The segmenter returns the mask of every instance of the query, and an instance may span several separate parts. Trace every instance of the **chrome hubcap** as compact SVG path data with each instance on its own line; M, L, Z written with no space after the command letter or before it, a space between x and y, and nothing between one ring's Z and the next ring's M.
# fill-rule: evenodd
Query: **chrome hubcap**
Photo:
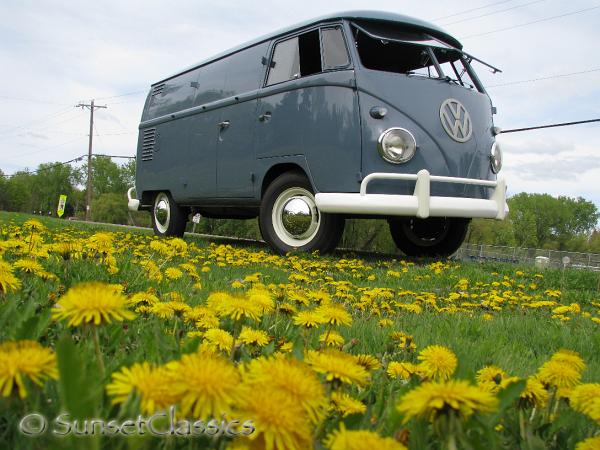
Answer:
M281 241L292 247L300 247L310 242L318 232L320 221L320 215L315 202L313 194L304 188L293 187L282 192L275 202L272 213L272 219L274 230Z
M166 232L169 225L170 217L170 210L169 201L166 194L162 193L157 196L155 201L154 212L154 218L157 229L162 233Z
M288 233L294 237L299 238L303 236L310 228L311 224L313 221L313 214L307 201L301 197L294 197L286 202L282 210L282 222L283 226Z

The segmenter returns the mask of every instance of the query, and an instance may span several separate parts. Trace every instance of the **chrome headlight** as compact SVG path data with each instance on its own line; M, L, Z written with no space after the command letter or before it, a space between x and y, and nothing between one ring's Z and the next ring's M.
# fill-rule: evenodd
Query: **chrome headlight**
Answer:
M414 156L417 147L415 138L408 130L401 128L390 128L382 133L378 139L378 151L382 158L388 162L395 164L404 163L408 161Z
M494 142L491 149L490 159L492 172L496 174L501 170L502 166L502 152L500 147L498 143Z

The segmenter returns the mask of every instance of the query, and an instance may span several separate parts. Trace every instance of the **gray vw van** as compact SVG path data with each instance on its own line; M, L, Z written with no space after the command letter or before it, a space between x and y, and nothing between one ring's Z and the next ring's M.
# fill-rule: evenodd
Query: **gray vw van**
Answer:
M494 136L500 131L493 124L494 107L472 66L473 61L495 69L463 51L460 42L435 25L406 16L382 12L362 11L328 15L265 36L209 59L151 85L139 126L136 183L128 192L130 210L150 210L156 235L181 236L191 213L213 218L258 218L263 239L276 251L282 253L295 249L326 252L337 247L346 218L387 218L393 239L400 250L410 256L449 256L463 243L471 218L503 219L508 212L505 182L496 178L502 164L502 154Z

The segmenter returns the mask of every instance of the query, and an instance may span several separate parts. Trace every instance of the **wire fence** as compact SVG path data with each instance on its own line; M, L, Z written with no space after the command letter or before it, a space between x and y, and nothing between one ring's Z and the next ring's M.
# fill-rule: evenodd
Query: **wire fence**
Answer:
M528 248L471 244L465 244L456 252L455 258L463 260L507 262L525 264L536 264L536 260L538 265L560 268L566 267L570 268L600 271L600 254Z

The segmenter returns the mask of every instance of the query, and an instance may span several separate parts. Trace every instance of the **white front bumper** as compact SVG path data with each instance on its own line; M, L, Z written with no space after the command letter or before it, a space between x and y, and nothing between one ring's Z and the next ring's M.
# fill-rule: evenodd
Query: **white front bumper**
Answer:
M373 173L364 178L361 184L360 193L318 193L315 197L318 209L325 213L382 215L387 216L410 216L422 218L433 217L492 218L503 220L508 212L508 206L506 202L506 184L504 179L494 181L442 176L433 176L426 170L422 170L415 174ZM490 199L430 196L430 182L439 182L475 185L494 188ZM416 181L413 195L367 194L367 184L375 179L394 179L406 181Z

